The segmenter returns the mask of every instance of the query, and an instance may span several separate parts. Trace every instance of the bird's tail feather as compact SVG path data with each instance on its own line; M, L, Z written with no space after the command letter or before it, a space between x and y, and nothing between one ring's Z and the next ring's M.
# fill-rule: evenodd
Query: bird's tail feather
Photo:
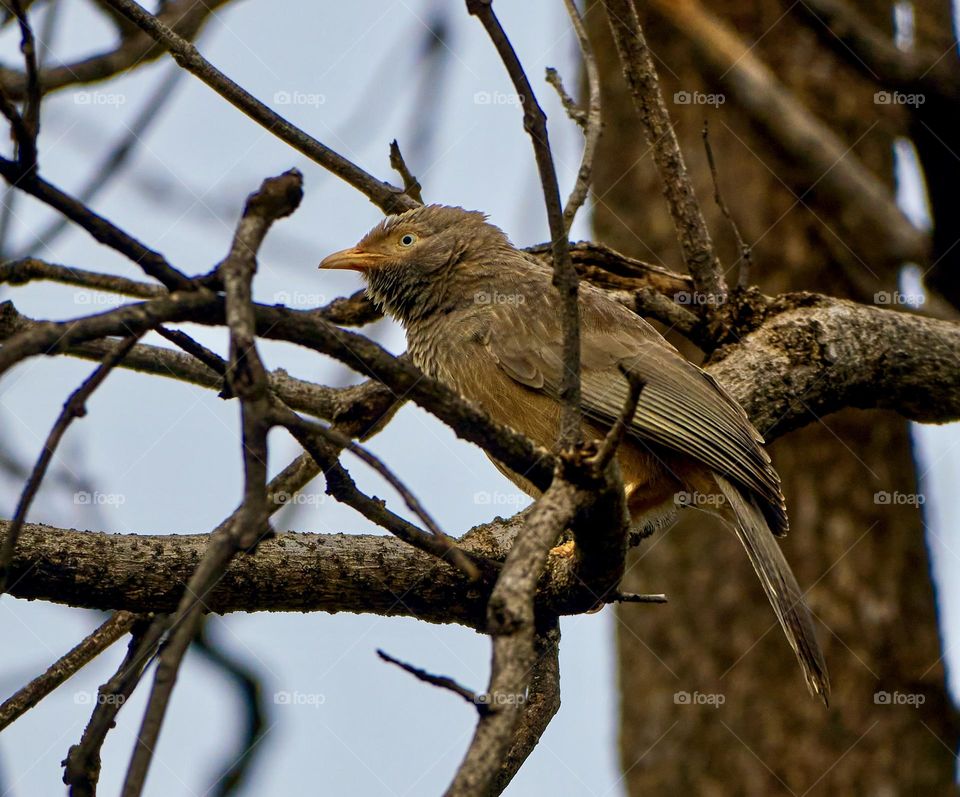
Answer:
M794 575L759 508L733 484L717 474L716 480L734 516L736 531L760 580L782 628L801 665L808 688L813 696L819 696L827 705L830 693L829 677L823 655L815 635L812 619Z

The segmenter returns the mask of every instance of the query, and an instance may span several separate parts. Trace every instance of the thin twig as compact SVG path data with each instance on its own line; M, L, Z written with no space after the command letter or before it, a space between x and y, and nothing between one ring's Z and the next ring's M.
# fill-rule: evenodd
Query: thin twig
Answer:
M559 293L562 320L564 369L560 392L562 407L559 444L569 449L578 442L581 434L580 411L580 344L578 286L578 276L572 264L555 167L549 141L545 114L539 104L521 63L511 43L493 10L492 0L466 0L467 11L481 21L499 54L521 100L524 112L524 127L532 141L548 218L554 267L553 285Z
M705 119L702 131L702 137L714 188L714 200L729 223L736 240L740 257L739 258L738 287L742 289L748 288L752 267L752 249L742 238L739 228L728 207L722 195L719 184L719 179L709 135L708 120Z
M34 172L24 175L18 163L4 158L0 158L0 175L11 184L57 210L88 233L99 242L121 253L141 268L145 273L161 282L170 289L188 289L193 287L191 280L171 266L161 254L150 249L105 218L100 216L85 205L40 177Z
M685 264L694 280L696 291L706 297L706 301L697 304L700 309L711 309L726 296L727 290L722 267L716 254L663 98L652 56L643 34L633 0L603 0L626 80L643 125L647 140L652 149Z
M107 734L116 725L116 716L132 694L153 657L169 624L169 619L165 614L152 619L140 619L133 625L126 655L114 674L98 691L93 711L79 742L71 746L64 762L64 783L70 787L70 797L96 797L96 789L101 767L100 751Z
M20 531L21 531L31 504L39 489L48 467L62 438L72 421L86 414L86 402L90 396L103 382L116 365L121 362L144 332L140 331L127 337L106 356L101 364L69 397L46 439L44 446L21 494L16 511L0 551L0 595L6 590L9 568Z
M554 67L545 67L545 81L554 88L568 117L578 125L582 130L586 131L587 119L587 115L585 111L581 109L576 100L568 93L558 72Z
M446 690L458 695L466 702L472 704L482 715L487 709L487 705L484 699L486 696L477 693L461 685L451 678L446 676L437 676L391 656L381 649L377 649L377 654L381 660L397 666L421 681Z
M51 263L31 257L0 263L0 284L20 285L35 280L45 280L64 284L139 298L156 298L168 294L165 288L149 283L140 282L122 277Z
M668 602L667 596L661 593L655 594L619 593L609 595L607 601L609 603L634 603L657 604L663 604Z
M125 129L124 135L95 167L85 185L78 191L77 200L88 206L99 195L122 170L146 135L149 128L163 117L163 109L176 94L175 89L184 74L183 70L171 66L170 71L148 97L139 113ZM41 247L49 247L68 226L68 220L62 216L54 221L18 250L12 257L26 257Z
M620 371L629 384L629 391L620 414L607 433L591 463L599 471L603 471L616 453L633 418L645 384L636 374L621 366Z
M67 653L56 661L43 673L19 690L0 705L0 732L20 717L129 631L137 619L136 615L122 610L115 613Z
M404 188L404 192L418 203L423 204L420 183L410 171L403 157L399 147L398 142L394 139L390 145L390 165L402 177Z
M289 122L242 88L203 57L192 43L180 36L159 18L151 14L133 0L104 0L104 2L169 50L171 55L180 66L198 78L225 99L268 131L360 191L386 213L398 213L419 205L401 189L377 179L356 165Z
M436 524L409 489L378 459L338 430L303 419L276 401L272 418L275 424L284 426L322 467L327 481L327 491L338 500L348 505L410 545L455 565L470 579L474 581L480 578L481 570ZM401 496L408 507L422 520L429 530L429 534L404 520L386 508L384 504L367 496L358 489L349 473L338 460L339 451L345 448L355 454L384 478ZM318 437L331 441L333 446L325 444Z
M22 114L22 127L18 132L16 124L14 128L17 136L17 157L18 165L24 174L35 171L37 164L37 137L39 133L40 117L40 95L35 38L21 0L10 0L13 12L17 18L21 34L20 48L24 58L27 89Z
M568 233L572 226L576 215L588 196L591 184L594 160L602 129L600 76L590 41L582 18L574 0L563 0L576 34L587 77L588 100L586 110L579 113L579 119L575 119L584 131L584 147L575 183L563 211L564 223ZM565 93L557 75L556 86L569 113L570 109L564 99Z

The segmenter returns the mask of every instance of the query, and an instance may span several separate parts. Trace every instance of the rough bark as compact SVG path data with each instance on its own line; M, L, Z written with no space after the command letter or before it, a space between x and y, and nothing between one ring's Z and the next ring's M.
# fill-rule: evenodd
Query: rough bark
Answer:
M875 493L915 495L918 491L907 425L893 414L845 410L780 439L770 450L784 482L793 531L783 545L818 617L835 691L829 711L810 700L737 542L710 520L690 516L647 546L628 568L625 591L666 591L671 602L664 612L651 613L620 606L621 758L629 793L727 795L949 793L953 788L958 727L945 685L921 514L915 503L877 503ZM898 289L888 258L858 238L857 206L838 207L815 187L819 177L800 163L786 161L760 125L750 120L721 79L718 83L683 32L646 4L639 7L668 101L677 92L726 93L726 102L718 107L673 103L670 108L700 198L712 197L713 190L700 134L706 117L724 196L746 240L755 244L753 281L764 291L815 290L870 301L876 292ZM816 32L785 15L787 7L775 2L744 4L710 4L710 12L729 24L819 118L827 121L871 171L890 185L892 136L906 128L897 113L873 105L874 85L822 43ZM675 269L680 253L600 8L588 14L604 88L605 131L596 166L595 226L598 240L628 254ZM703 202L722 259L729 267L739 255L729 228L712 202ZM910 704L886 705L874 702L878 691L916 697ZM868 12L874 23L889 31L889 9L877 3Z

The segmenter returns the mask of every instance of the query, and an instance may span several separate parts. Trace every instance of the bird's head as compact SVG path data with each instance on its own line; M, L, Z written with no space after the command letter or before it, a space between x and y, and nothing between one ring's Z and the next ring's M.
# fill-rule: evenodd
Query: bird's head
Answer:
M367 283L371 298L402 322L414 320L460 300L476 279L483 278L490 266L510 243L502 231L486 221L485 214L456 207L429 205L387 217L363 237L356 246L331 254L320 263L320 269L348 269L358 271Z

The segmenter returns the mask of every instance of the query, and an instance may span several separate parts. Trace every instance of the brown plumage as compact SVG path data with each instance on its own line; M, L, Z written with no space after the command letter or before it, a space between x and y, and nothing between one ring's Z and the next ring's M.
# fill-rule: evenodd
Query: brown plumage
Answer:
M580 285L583 437L599 439L620 414L630 388L620 368L636 373L645 386L619 455L633 526L645 531L663 524L675 512L680 494L700 496L697 504L721 516L736 530L800 664L810 692L828 700L830 682L802 593L773 535L784 535L788 524L779 478L761 445L763 441L738 404L708 374L687 361L644 320L587 283ZM357 246L326 257L320 267L357 269L366 281L371 298L405 327L410 354L421 369L482 406L490 416L549 448L555 448L559 428L562 349L559 297L551 283L551 273L541 262L512 246L506 236L480 213L435 204L387 218L362 238ZM536 496L536 490L523 476L496 465L523 490Z

